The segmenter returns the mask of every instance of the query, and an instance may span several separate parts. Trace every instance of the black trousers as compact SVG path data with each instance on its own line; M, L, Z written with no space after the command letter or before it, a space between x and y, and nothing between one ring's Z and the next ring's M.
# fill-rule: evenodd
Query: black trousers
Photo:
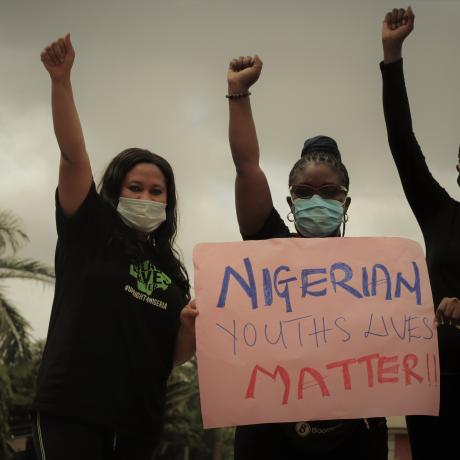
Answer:
M36 454L38 460L141 460L151 460L158 442L158 437L151 435L122 434L97 427L75 420L47 413L35 413L33 417L33 435Z
M412 460L447 460L460 458L458 443L459 443L460 423L459 419L460 409L460 375L441 375L440 386L440 413L439 417L422 416L407 416L406 419L411 446Z
M278 424L267 424L242 426L236 427L234 460L358 460L388 460L388 438L387 427L384 419L370 419L368 428L364 423L357 429L342 443L332 451L319 454L312 454L301 451L284 433Z

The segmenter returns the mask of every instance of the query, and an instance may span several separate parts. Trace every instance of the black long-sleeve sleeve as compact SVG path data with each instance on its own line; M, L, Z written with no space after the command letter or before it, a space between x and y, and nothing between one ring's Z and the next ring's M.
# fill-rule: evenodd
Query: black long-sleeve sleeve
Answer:
M426 239L429 235L430 225L437 213L447 201L452 200L447 193L432 176L428 168L424 157L413 131L410 109L403 73L403 59L390 64L380 64L383 78L383 104L389 144L402 184L406 197L419 223Z
M428 168L413 131L409 103L404 78L402 60L388 64L380 64L383 80L383 106L390 148L400 177L405 194L421 228L425 241L427 262L435 309L444 297L460 297L460 203L449 196L433 177ZM441 372L445 374L460 374L460 331L452 326L440 326L438 330L440 353Z

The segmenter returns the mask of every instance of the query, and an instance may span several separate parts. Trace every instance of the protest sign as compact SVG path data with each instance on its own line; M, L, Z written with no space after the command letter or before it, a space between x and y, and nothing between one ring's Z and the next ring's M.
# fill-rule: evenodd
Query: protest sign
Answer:
M205 243L197 245L194 252L196 301L200 314L197 320L197 351L201 404L205 428L257 423L368 417L410 414L437 415L439 403L439 363L432 297L423 251L417 243L403 238L325 238L321 239L290 238L229 243Z

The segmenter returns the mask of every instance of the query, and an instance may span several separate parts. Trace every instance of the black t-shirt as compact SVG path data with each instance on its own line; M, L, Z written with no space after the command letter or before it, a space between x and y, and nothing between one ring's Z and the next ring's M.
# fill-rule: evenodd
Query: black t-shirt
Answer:
M180 323L179 314L185 303L184 295L169 276L160 269L161 261L155 259L152 251L141 263L132 263L117 245L111 244L114 227L123 225L117 212L98 195L93 183L86 199L76 214L69 219L64 215L57 198L56 216L58 237L55 259L56 284L47 340L38 379L37 392L32 409L70 417L119 432L156 433L161 427L167 379L171 371L176 337Z
M368 429L363 419L341 419L337 420L331 420L270 424L262 424L255 426L250 425L237 427L239 439L243 439L242 444L251 445L250 439L257 443L261 433L265 431L267 435L263 442L268 443L275 432L279 439L275 442L289 442L300 452L315 454L341 452L341 446L355 434L357 430ZM258 232L252 235L242 235L244 240L263 240L273 238L299 237L299 234L292 234L274 207L265 222ZM381 443L378 439L374 447L380 451L386 449L386 439L382 436ZM384 418L376 418L371 420L371 426L386 426Z
M383 104L390 148L401 180L405 195L422 231L426 248L426 257L435 308L435 310L444 297L460 297L460 203L452 198L448 194L431 175L413 131L409 103L404 80L402 60L393 63L380 65L383 78ZM441 374L460 374L460 332L457 328L445 325L438 327L438 332Z

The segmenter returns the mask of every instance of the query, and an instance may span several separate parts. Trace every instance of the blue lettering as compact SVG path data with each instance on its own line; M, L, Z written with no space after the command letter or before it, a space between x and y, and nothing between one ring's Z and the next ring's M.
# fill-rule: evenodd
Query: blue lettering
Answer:
M385 300L392 300L391 293L391 282L390 275L387 268L382 264L375 264L372 269L372 288L371 290L372 296L376 296L377 284L381 284L385 283L387 288L386 293ZM381 280L377 281L377 269L381 270L385 276L385 280Z
M339 325L337 321L342 320L346 321L347 320L343 317L338 317L340 318L336 318L334 322L335 326L339 329L345 334L348 336L344 339L342 339L342 342L346 342L351 339L351 334L346 330Z
M289 287L288 283L297 280L297 278L293 277L283 280L278 280L278 276L281 271L285 271L290 272L290 267L282 265L277 268L274 273L274 280L275 290L278 296L284 298L286 306L286 312L292 312L292 308L290 300ZM279 284L284 284L284 290L280 291L278 288Z
M273 301L272 284L269 270L265 267L262 271L263 275L263 287L265 303L266 306L271 306Z
M251 300L252 308L254 309L258 308L257 297L256 285L253 272L252 265L249 258L245 258L244 262L248 278L248 282L246 282L240 274L234 269L230 266L226 266L222 286L217 305L218 308L224 308L227 296L230 278L230 276L233 276L243 289Z
M326 345L327 341L327 335L326 333L331 330L333 329L329 328L326 328L325 320L323 316L322 318L322 329L318 329L317 326L316 322L316 318L313 318L313 323L314 331L308 335L310 335L310 336L314 335L315 336L316 346L319 347L318 336L318 335L322 335L323 340Z
M304 316L296 318L289 320L283 321L283 323L288 323L296 321L298 321L297 325L297 329L299 341L299 345L302 346L303 346L302 336L300 320L305 319L310 317L313 315L307 315L305 316Z
M411 262L414 270L414 283L412 287L407 280L404 279L401 272L397 273L395 296L398 299L401 295L401 284L411 293L415 292L416 296L416 304L421 306L421 297L420 280L420 276L418 267L416 262Z
M401 340L403 340L405 339L406 331L406 318L404 315L403 333L401 334L399 334L398 330L395 325L392 317L390 317L390 319L393 329L397 335Z
M426 322L428 322L428 318L427 317L423 317L422 320L423 323L427 330L428 329L430 333L430 334L428 337L426 336L422 337L427 340L432 339L433 335L433 331L429 323Z
M317 296L325 296L327 291L326 288L318 291L314 291L308 290L309 286L313 286L327 281L327 277L324 277L314 281L308 282L308 276L316 274L325 274L327 269L321 268L316 268L314 269L306 269L302 270L301 274L302 286L302 297L305 297L306 295Z
M246 323L243 328L243 335L245 342L248 346L252 347L256 344L257 338L257 331L255 326L251 323ZM253 340L252 344L249 342L246 336L246 331L248 327L252 327L253 335Z
M222 325L218 323L215 324L226 332L232 337L233 341L233 353L235 356L236 352L236 344L237 340L236 335L236 322L237 321L233 320L233 332L232 332L227 329Z
M388 332L386 324L384 319L382 315L381 317L382 323L384 329L384 333L378 333L371 331L372 327L373 317L373 312L370 316L370 320L369 325L367 331L364 332L364 336L366 339L370 335L385 337L389 335Z
M413 331L419 328L418 327L412 327L411 322L413 320L419 319L418 318L418 316L409 316L406 321L407 323L407 329L409 341L410 343L412 339L419 339L422 337L412 334L412 330Z
M266 325L265 323L265 337L268 343L273 344L271 345L276 344L281 340L284 347L284 348L288 349L287 348L284 337L283 326L282 321L280 321L279 324L279 333L278 337L274 342L270 340L267 333L268 327L267 323Z
M363 295L367 297L369 297L370 296L369 291L369 279L367 269L366 267L362 267L362 283Z
M332 265L330 271L331 280L333 287L335 293L337 289L337 285L341 287L345 290L350 293L357 298L362 298L362 294L354 288L345 283L351 280L353 276L353 272L351 267L346 264L341 262L337 262ZM335 272L340 269L344 274L344 278L337 282Z

